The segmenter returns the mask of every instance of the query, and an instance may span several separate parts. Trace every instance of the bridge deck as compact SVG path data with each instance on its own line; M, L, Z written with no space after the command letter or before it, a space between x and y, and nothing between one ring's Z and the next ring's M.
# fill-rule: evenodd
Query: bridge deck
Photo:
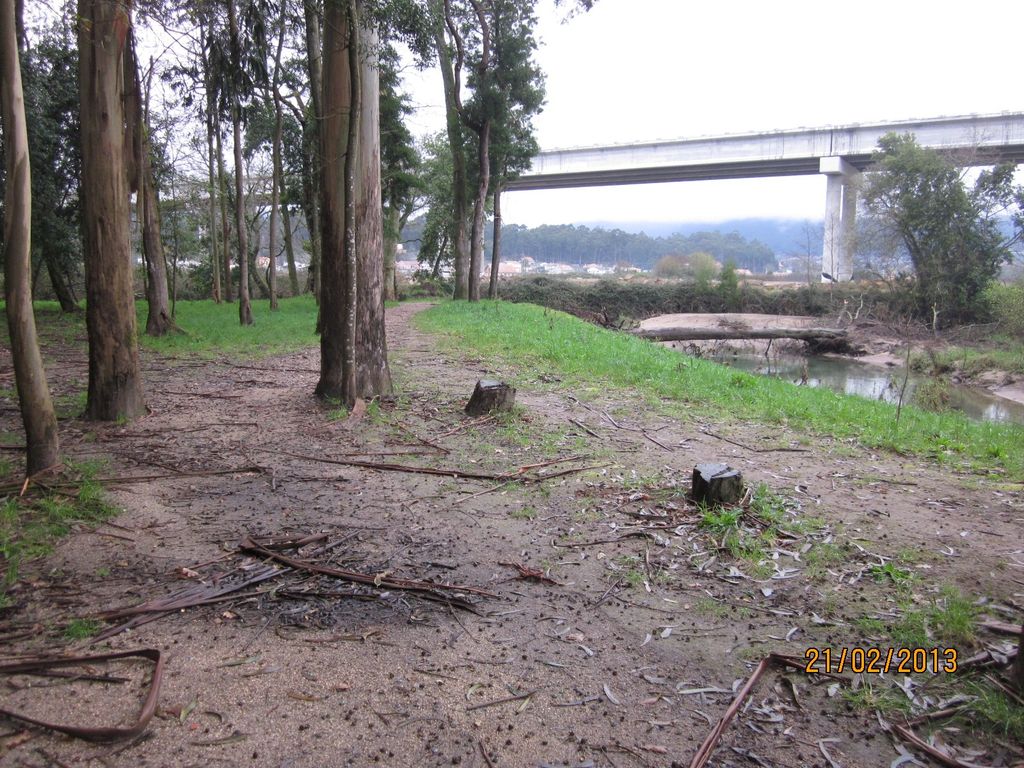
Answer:
M997 115L952 117L923 120L779 131L634 144L546 151L535 157L531 170L507 186L508 190L550 189L575 187L818 174L820 158L838 156L861 171L869 165L879 139L888 132L912 133L924 147L968 153L967 164L982 165L1011 161L1024 164L1024 113L1005 113Z

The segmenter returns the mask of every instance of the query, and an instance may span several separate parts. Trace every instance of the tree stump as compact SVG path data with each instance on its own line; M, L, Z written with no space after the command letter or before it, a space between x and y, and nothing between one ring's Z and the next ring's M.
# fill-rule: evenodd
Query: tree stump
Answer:
M743 484L741 472L721 463L702 463L695 466L692 476L692 497L695 502L713 506L737 503L743 496Z
M506 411L511 409L515 402L516 389L503 382L492 380L479 380L469 401L465 408L465 412L472 417L477 417L493 411Z

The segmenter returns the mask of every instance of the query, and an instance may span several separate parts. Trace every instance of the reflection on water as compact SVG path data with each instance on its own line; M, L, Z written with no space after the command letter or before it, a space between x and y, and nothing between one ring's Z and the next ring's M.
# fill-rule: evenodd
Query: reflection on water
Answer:
M783 355L766 358L760 355L726 353L710 358L716 361L746 372L775 376L799 384L806 374L806 384L897 404L904 378L903 368L884 368L841 358ZM958 410L975 419L1024 424L1024 406L973 388L950 384L950 408ZM921 378L911 373L903 402L911 402L914 390Z

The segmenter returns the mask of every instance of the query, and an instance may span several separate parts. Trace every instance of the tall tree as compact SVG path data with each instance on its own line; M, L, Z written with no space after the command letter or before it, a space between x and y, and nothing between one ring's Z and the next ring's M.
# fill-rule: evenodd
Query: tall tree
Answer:
M74 285L80 275L82 254L79 191L81 171L78 70L77 49L74 30L68 19L74 15L71 9L44 29L29 51L22 51L21 60L26 107L31 165L36 171L32 174L33 234L33 261L45 266L51 286L64 312L78 311Z
M516 130L529 134L529 117L539 109L542 99L541 74L531 60L536 45L533 36L535 23L532 0L444 0L444 27L454 52L450 77L446 76L446 92L449 79L453 81L451 91L454 108L462 125L475 137L474 189L468 282L468 299L480 299L480 279L484 250L484 230L487 200L492 193L492 171L505 171L505 161L495 165L491 150L499 136L505 145L503 155L508 156L511 137ZM463 68L471 98L463 102L461 94ZM438 46L443 59L444 47L439 39Z
M150 85L153 67L151 62L143 94L140 80L139 65L135 52L134 31L129 36L128 57L132 78L132 86L137 97L130 102L135 105L135 114L129 115L128 119L135 122L139 137L136 164L138 175L138 215L142 229L142 248L146 271L146 294L148 309L146 328L147 335L159 337L167 334L174 325L170 314L166 260L162 242L159 199L153 168L152 155L151 126L149 117Z
M378 54L380 42L376 24L360 2L358 6L360 15L356 49L359 65L356 113L360 122L356 136L355 207L357 290L356 297L356 389L358 397L369 398L392 393L392 381L388 363L384 312L383 215L382 205L379 64Z
M527 169L539 149L533 134L532 117L541 110L544 98L543 75L533 61L536 42L533 33L536 23L532 4L505 0L494 0L495 13L493 29L495 62L492 95L495 115L490 156L491 170L491 195L493 202L493 222L492 253L488 297L496 300L498 293L498 280L501 252L501 196L503 185Z
M470 299L470 255L466 227L468 206L467 191L466 143L460 112L461 106L461 75L464 59L458 55L457 48L454 53L448 42L448 18L450 14L450 0L431 0L431 11L436 49L444 87L446 114L446 127L452 162L452 208L451 241L455 282L454 299Z
M282 101L279 89L282 73L282 52L285 40L286 24L286 1L282 0L280 10L278 37L273 66L273 74L269 91L267 95L268 106L272 106L274 121L272 140L272 174L271 205L268 248L269 265L268 272L268 282L270 309L275 311L278 307L277 287L276 280L277 240L279 223L281 190L283 185L283 168L281 148L284 118Z
M320 284L321 256L323 248L320 203L322 199L322 155L323 143L321 118L324 113L322 105L323 93L323 45L320 22L322 3L317 0L307 0L303 3L306 41L306 59L310 90L310 107L305 124L305 145L307 149L304 160L303 177L306 206L307 225L310 235L310 259L307 277L307 289L320 301Z
M4 212L5 288L6 310L19 401L26 438L26 474L30 476L57 464L59 457L59 441L55 414L39 349L32 304L30 280L31 226L31 178L28 139L20 68L17 26L14 0L0 0L0 114L3 124L5 171Z
M970 158L960 159L938 151L922 148L910 134L888 134L879 140L879 148L864 185L863 196L867 209L899 235L912 261L917 281L917 298L921 313L936 323L968 320L978 313L980 295L1010 256L1010 245L1021 239L1024 222L1017 218L1014 234L1008 239L1000 228L1000 217L1024 205L1024 188L1013 184L1014 165L1004 165L982 172L972 186L965 184L965 168L974 161Z
M239 280L239 319L241 325L251 325L253 321L249 291L248 256L248 243L245 219L245 200L243 182L245 170L242 157L242 102L246 81L243 63L241 33L239 27L237 5L236 0L227 0L227 6L229 23L230 55L234 76L230 93L235 169L235 217L238 248Z
M381 152L384 248L384 300L397 300L396 263L398 242L403 228L416 209L423 186L418 176L421 162L411 133L404 123L404 118L413 112L408 97L399 92L398 54L391 45L382 49L379 71L380 83L380 122Z
M210 67L209 51L213 44L212 26L200 18L198 25L200 40L200 58L206 98L205 111L205 123L207 144L208 198L208 212L209 256L212 276L211 285L213 302L220 304L221 300L221 249L218 240L218 206L217 201L219 185L216 174L215 140L214 133L219 130L217 103L217 97ZM227 243L223 242L223 249L227 251ZM226 284L230 287L230 279Z
M79 0L79 71L82 148L83 225L89 348L89 377L86 416L93 419L114 420L139 416L145 408L138 362L137 329L132 282L132 267L129 240L129 172L132 166L131 142L126 140L124 73L127 40L131 27L131 0Z
M355 358L357 273L356 261L355 196L356 161L355 151L359 126L359 95L358 18L356 0L328 0L325 4L323 50L323 87L320 110L317 114L321 143L321 218L322 234L320 306L321 358L320 377L315 391L320 397L336 399L350 406L356 401L356 362Z

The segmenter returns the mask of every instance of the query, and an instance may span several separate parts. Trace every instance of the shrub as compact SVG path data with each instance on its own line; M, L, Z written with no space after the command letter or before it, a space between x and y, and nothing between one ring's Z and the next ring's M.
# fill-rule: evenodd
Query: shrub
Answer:
M991 283L984 293L984 299L993 320L997 321L1004 332L1024 339L1024 280L1013 284Z

